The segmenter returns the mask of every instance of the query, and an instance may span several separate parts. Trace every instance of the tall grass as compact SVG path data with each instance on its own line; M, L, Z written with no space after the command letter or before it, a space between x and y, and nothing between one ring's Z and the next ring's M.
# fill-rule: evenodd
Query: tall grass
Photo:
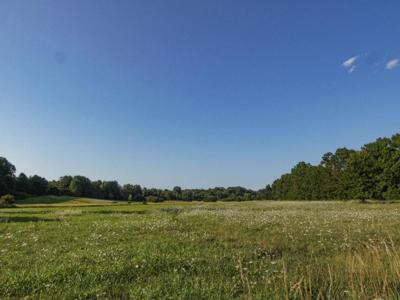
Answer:
M245 203L217 203L181 205L174 203L105 207L17 208L0 210L0 299L55 299L275 299L400 299L400 239L398 235L400 227L400 204L382 205L378 204L362 205L357 203L285 202L249 202Z

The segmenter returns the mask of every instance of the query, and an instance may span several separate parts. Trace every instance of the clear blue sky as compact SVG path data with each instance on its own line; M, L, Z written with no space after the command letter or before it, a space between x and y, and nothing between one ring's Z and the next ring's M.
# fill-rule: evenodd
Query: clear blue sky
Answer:
M288 1L185 0L107 1L0 1L0 156L5 156L17 166L17 170L54 179L66 174L80 174L95 179L116 179L121 183L136 183L153 187L204 187L240 185L259 189L289 170L299 160L318 163L322 154L342 146L356 148L380 136L388 136L400 130L400 69L396 59L400 57L400 4L399 0L387 1Z

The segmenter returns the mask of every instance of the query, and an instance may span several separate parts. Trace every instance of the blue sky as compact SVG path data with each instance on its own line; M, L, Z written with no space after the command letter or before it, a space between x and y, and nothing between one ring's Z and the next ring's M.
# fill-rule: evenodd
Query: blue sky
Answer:
M53 180L64 174L80 174L95 179L116 179L121 183L138 183L146 186L168 188L178 185L185 187L242 186L259 189L289 170L298 161L318 163L322 154L343 146L355 148L380 136L389 136L400 131L400 71L398 67L400 55L400 1L238 1L232 0L80 1L0 1L0 153L29 175L38 174Z

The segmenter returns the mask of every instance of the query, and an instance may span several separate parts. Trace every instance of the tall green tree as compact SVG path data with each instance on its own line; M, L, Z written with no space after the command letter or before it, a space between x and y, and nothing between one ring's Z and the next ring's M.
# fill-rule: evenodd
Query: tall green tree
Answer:
M74 176L71 181L69 186L69 190L73 196L82 197L91 197L92 195L92 185L91 181L87 177L81 176Z
M122 190L124 197L125 200L134 201L143 201L143 193L142 189L140 185L125 184L122 188Z
M115 200L121 200L123 199L122 190L120 186L117 181L103 181L101 185L101 189L103 194L106 199Z
M63 195L71 195L70 186L71 182L73 178L72 176L67 175L65 176L60 177L58 181L57 182L57 186L60 191Z
M15 175L16 169L14 165L9 162L6 158L2 157L0 157L0 195L10 194L14 192L15 184Z
M180 186L175 186L173 189L173 196L176 200L180 200L181 198L182 190Z
M18 177L16 179L16 190L19 192L25 193L29 193L31 190L30 181L28 177L23 173L20 173Z
M48 187L48 181L44 178L37 175L36 175L29 177L30 192L31 194L36 195L42 195L46 194Z
M348 199L350 195L349 194L349 187L344 177L345 172L348 170L349 162L352 156L356 154L356 151L345 148L338 148L335 153L327 152L329 153L324 154L321 160L320 166L326 170L328 178L325 183L325 186L328 199Z

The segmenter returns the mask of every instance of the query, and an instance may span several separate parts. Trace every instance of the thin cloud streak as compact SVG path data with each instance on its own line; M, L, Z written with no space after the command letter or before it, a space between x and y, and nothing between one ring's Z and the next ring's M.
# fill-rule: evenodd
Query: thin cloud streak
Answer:
M348 69L348 73L353 73L355 71L356 67L357 66L353 65Z
M388 70L392 70L400 66L400 60L398 59L393 59L389 61L386 64L386 69Z
M342 67L346 69L349 74L350 72L350 74L354 72L356 68L356 61L357 61L359 57L358 55L356 56L350 57L350 58L346 60L342 63Z
M345 68L351 68L355 63L359 57L360 56L354 56L350 58L343 62L342 65Z

